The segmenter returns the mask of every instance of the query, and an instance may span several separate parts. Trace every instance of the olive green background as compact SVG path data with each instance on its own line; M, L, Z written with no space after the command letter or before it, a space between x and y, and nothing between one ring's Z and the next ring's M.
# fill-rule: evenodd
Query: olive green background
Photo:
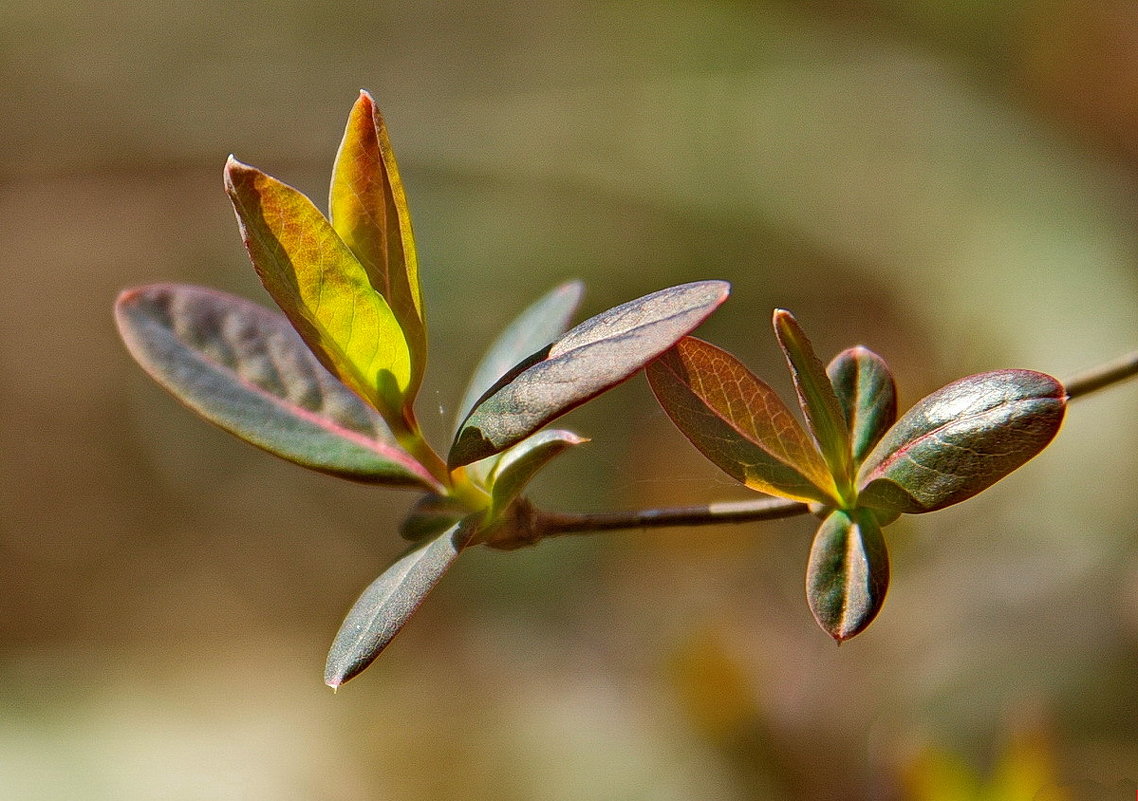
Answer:
M734 297L700 330L786 393L789 385L768 325L772 307L792 308L823 355L861 342L894 365L904 406L952 379L991 368L1026 367L1064 376L1138 346L1138 9L1127 0L912 0L325 3L0 0L0 609L0 798L44 800L685 799L971 799L1031 799L1047 781L1138 779L1138 387L1127 385L1074 404L1059 440L1038 459L973 502L888 528L895 580L879 620L839 650L812 622L801 587L814 522L804 517L773 524L573 538L514 553L468 552L377 665L333 696L320 680L325 650L352 599L402 548L394 531L413 494L348 484L280 462L199 421L145 378L116 338L109 309L120 287L160 280L207 284L268 302L244 256L220 175L229 152L323 200L345 116L360 87L371 89L388 120L415 218L433 353L418 412L440 444L479 350L532 298L569 277L587 281L586 315L675 282L730 279ZM531 494L546 509L590 511L747 497L675 433L639 377L564 420L593 442L561 457Z

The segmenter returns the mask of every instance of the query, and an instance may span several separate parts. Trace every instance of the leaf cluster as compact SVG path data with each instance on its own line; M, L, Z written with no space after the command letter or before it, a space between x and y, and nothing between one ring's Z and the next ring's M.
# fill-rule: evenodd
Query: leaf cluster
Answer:
M301 192L230 156L223 175L248 255L281 314L214 289L159 283L123 291L116 304L116 322L129 351L151 376L198 414L256 446L311 469L355 481L417 489L424 493L400 529L411 548L364 591L349 612L329 652L325 681L334 688L358 674L383 650L465 548L478 544L515 548L542 538L524 488L551 459L586 439L545 425L645 369L659 403L694 445L728 474L754 490L812 504L822 518L807 572L808 601L820 625L839 641L860 632L877 615L888 584L888 559L881 528L901 514L931 511L964 500L1018 467L1049 443L1062 421L1066 398L1062 384L1040 373L1011 369L963 379L932 394L897 421L895 386L884 360L864 348L847 349L824 368L792 315L775 311L775 333L786 356L806 423L805 429L770 388L725 351L688 335L728 297L724 281L702 281L670 287L623 304L570 327L583 290L577 281L559 286L533 304L502 332L473 372L445 458L424 439L416 418L415 401L427 363L427 328L408 204L384 120L365 91L350 112L333 168L327 217Z

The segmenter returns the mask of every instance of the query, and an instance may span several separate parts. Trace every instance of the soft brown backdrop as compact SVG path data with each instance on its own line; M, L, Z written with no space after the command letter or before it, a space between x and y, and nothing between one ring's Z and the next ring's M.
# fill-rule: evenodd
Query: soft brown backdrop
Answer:
M324 651L351 599L401 548L393 530L411 495L350 485L278 462L191 417L130 363L114 332L109 307L119 287L162 279L208 284L262 299L220 184L228 152L308 191L321 202L345 115L359 88L371 89L387 115L415 214L434 351L419 412L440 441L477 352L531 297L572 276L589 283L586 314L685 279L728 278L734 297L702 331L787 390L768 323L772 306L793 308L824 354L861 341L892 361L905 403L966 372L1021 365L1062 375L1138 346L1138 14L1129 0L925 0L352 3L4 0L0 5L0 409L0 799L328 799L934 799L927 789L1003 781L1000 799L1027 799L1057 775L1107 782L1138 778L1138 528L1135 386L1077 403L1057 443L1035 462L975 502L890 528L895 580L880 620L840 651L816 628L801 596L811 522L560 540L523 553L468 553L380 663L334 697L320 682ZM564 457L533 490L548 508L597 510L740 496L669 427L639 378L566 421L594 442Z

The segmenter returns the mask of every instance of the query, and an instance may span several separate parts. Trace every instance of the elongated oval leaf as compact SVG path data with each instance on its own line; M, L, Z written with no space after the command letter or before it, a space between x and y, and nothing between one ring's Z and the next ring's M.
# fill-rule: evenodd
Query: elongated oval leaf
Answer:
M192 409L210 421L261 448L309 468L356 480L390 484L414 484L437 490L437 481L398 445L378 413L325 370L285 318L245 299L205 288L159 283L122 292L115 306L117 325L130 352L150 375Z
M535 434L502 453L488 479L492 499L489 516L492 521L521 493L532 478L553 458L568 448L589 441L571 432L560 430L546 430Z
M406 338L386 301L372 286L364 268L313 204L302 193L230 157L225 170L225 187L233 204L248 253L266 289L325 367L392 419L398 417L412 377L410 352Z
M512 368L527 357L549 345L567 330L583 294L584 286L580 281L573 281L558 286L525 309L496 339L476 368L459 406L458 419L463 420L482 395Z
M853 470L848 426L832 384L806 335L790 312L777 308L773 315L773 325L777 339L785 355L806 421L834 478L840 496L853 496Z
M859 346L844 351L832 360L826 369L849 427L852 454L855 465L860 464L885 433L896 422L897 406L895 382L890 369L882 358L866 348Z
M335 689L361 672L380 654L419 607L425 597L450 567L474 534L477 525L470 521L462 521L412 549L392 565L362 593L349 612L335 638L328 655L324 678L327 685Z
M837 503L833 478L810 438L773 390L727 352L696 338L686 337L648 367L646 374L657 400L679 429L707 458L738 481L759 491L801 501L814 501L830 505Z
M1042 450L1058 432L1065 413L1066 393L1060 382L1050 376L1029 370L1003 370L966 377L930 394L905 414L887 433L870 454L859 472L859 504L890 510L911 513L934 511L967 499L1015 470Z
M518 442L552 420L627 379L703 321L728 295L730 285L722 281L702 281L665 289L615 307L578 325L550 346L517 365L483 395L459 429L447 461L452 468L496 454Z
M864 630L878 614L886 594L889 581L889 560L881 529L873 513L865 508L851 511L835 510L823 521L816 534L810 554L806 583L808 604L819 626L839 642L849 639Z
M335 162L330 190L329 215L333 227L366 271L372 287L385 298L406 337L411 357L411 376L404 402L410 405L421 381L427 358L427 340L416 253L409 209L384 120L367 91L361 91L359 98L352 108Z

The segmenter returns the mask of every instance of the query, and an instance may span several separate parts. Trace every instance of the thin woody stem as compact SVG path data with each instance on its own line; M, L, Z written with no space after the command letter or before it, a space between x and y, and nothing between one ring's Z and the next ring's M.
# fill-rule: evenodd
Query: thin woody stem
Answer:
M530 513L529 530L525 545L547 537L618 530L745 523L786 518L809 512L807 504L778 498L763 497L753 500L734 502L724 502L695 506L649 509L621 512L574 514L544 512L534 508ZM1138 350L1116 360L1084 371L1063 382L1069 399L1073 400L1138 375ZM509 544L502 542L498 547Z
M1138 350L1125 355L1114 361L1088 369L1063 382L1069 399L1074 399L1112 385L1138 375Z

